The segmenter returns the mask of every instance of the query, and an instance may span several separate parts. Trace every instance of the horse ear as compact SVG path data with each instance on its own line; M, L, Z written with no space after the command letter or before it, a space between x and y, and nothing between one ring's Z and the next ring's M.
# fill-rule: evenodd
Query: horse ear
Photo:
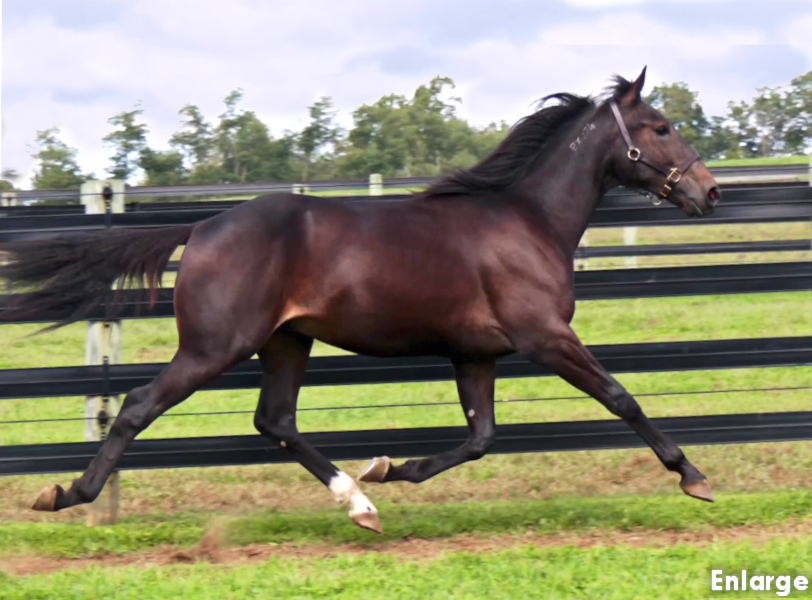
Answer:
M627 106L631 106L637 103L641 100L641 95L645 82L647 66L644 66L639 76L632 84L629 90L624 94L623 101Z

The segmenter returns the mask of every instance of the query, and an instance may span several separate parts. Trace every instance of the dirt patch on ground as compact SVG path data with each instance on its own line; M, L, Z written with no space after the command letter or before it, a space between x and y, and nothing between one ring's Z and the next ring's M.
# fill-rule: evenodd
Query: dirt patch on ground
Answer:
M214 528L207 533L196 546L189 548L163 547L147 552L124 555L102 555L90 558L73 559L36 556L18 556L0 559L0 570L12 576L23 576L48 573L69 569L84 569L92 566L103 567L162 566L200 562L225 565L259 564L273 557L288 558L332 558L343 554L374 553L392 554L410 560L431 559L446 553L464 552L475 553L487 553L527 546L543 547L574 546L580 548L623 545L635 547L669 547L677 544L706 545L718 542L745 541L761 546L774 537L793 538L812 534L812 519L768 527L750 526L685 532L640 530L630 532L611 530L602 530L591 532L564 532L545 534L532 532L510 535L492 535L486 536L466 534L446 538L426 539L409 538L375 544L336 544L300 543L256 544L230 548L223 544L222 529Z

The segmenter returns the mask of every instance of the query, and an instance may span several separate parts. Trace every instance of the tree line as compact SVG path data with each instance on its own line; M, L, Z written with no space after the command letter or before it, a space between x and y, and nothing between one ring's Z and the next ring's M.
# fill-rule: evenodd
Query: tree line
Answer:
M382 173L385 177L437 175L455 167L468 167L486 156L506 135L510 126L503 121L479 128L458 116L459 97L444 98L455 82L448 77L437 77L417 88L411 97L392 93L352 111L352 126L347 132L337 124L337 112L330 97L322 97L307 108L308 119L301 131L286 131L276 137L253 111L242 109L243 90L234 90L225 97L223 112L211 122L196 105L188 104L179 109L180 127L169 139L170 150L151 149L145 138L149 130L140 104L107 120L113 129L101 140L111 149L110 165L105 175L141 185L169 185L238 182L312 181L328 179L365 178L371 173ZM700 105L697 94L684 82L655 86L645 100L662 111L705 159L765 157L805 153L812 145L812 70L781 87L759 87L751 101L729 102L725 116L709 116ZM37 163L32 181L34 189L74 188L96 175L81 172L76 151L61 140L58 127L37 131L35 144L30 153Z

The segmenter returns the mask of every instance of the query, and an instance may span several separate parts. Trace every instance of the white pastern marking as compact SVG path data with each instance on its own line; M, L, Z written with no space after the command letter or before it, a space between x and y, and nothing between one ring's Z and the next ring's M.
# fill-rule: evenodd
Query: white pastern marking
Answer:
M350 503L350 514L365 512L373 513L377 513L376 509L369 499L365 496L352 478L340 470L330 481L328 487L339 503Z

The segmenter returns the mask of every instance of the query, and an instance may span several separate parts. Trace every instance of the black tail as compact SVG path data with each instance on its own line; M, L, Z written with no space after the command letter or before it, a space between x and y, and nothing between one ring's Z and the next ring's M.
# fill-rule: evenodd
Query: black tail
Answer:
M60 316L58 322L44 330L51 330L85 319L100 306L107 305L106 317L115 314L118 307L118 295L112 292L112 286L118 282L118 290L135 285L148 288L153 303L161 283L161 277L173 252L190 238L194 225L186 225L172 228L152 229L116 229L85 233L68 234L49 239L11 242L0 245L0 252L6 255L8 263L0 272L4 278L15 287L22 286L27 293L17 297L13 303L0 312L0 322L11 322L23 319L36 319L57 312Z

